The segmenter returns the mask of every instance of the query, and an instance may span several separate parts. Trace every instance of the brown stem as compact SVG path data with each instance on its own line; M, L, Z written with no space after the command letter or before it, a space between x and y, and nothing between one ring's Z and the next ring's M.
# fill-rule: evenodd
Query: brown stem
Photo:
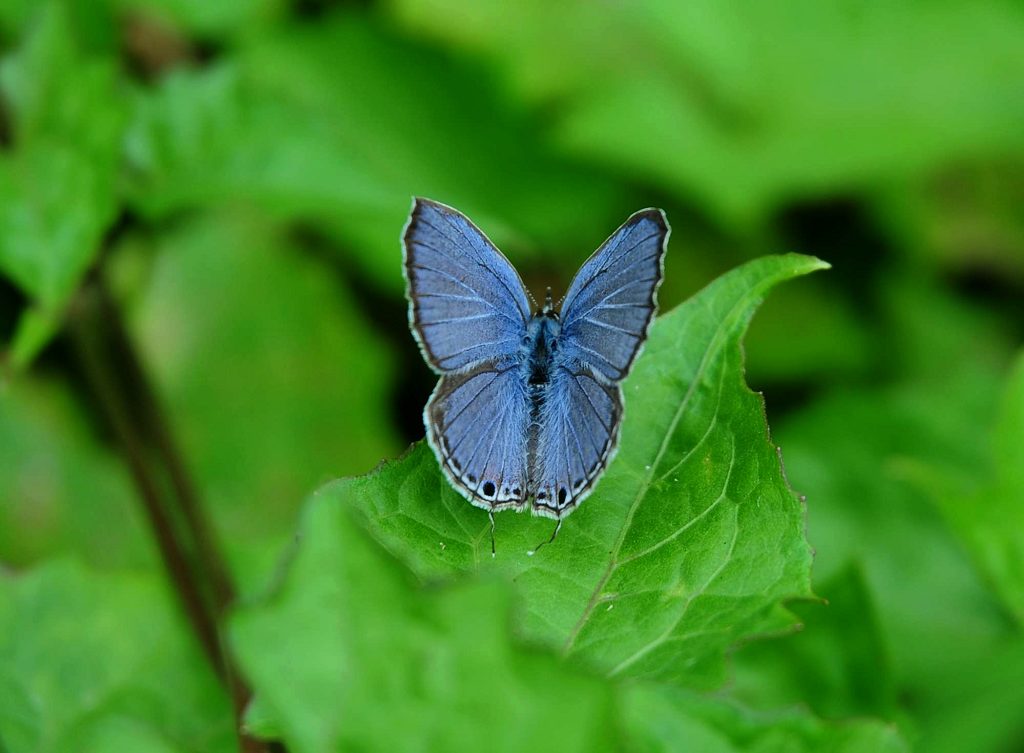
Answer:
M174 531L174 522L162 499L158 477L149 466L143 441L131 417L106 355L107 344L95 285L87 283L79 292L69 313L69 329L73 345L87 382L123 453L154 533L162 557L204 651L219 674L223 672L224 664L215 622L206 606L202 591L192 573L186 549Z
M112 356L119 365L121 378L138 411L137 423L163 463L176 496L177 505L196 549L203 581L211 585L218 618L222 617L236 595L227 567L220 553L214 532L202 510L197 493L180 454L153 388L145 372L138 354L129 336L116 304L102 280L98 278L96 282L97 297L101 315L107 324Z
M201 506L155 394L117 308L97 271L82 285L68 313L70 339L92 398L112 431L128 465L168 573L202 649L231 696L241 753L260 753L284 749L277 744L257 740L242 732L242 716L252 693L235 666L229 651L221 643L219 626L234 595L231 579Z

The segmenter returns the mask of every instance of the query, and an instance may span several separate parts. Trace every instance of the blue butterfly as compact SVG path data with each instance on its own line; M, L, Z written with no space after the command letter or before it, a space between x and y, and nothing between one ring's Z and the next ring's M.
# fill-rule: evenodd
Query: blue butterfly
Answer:
M508 260L468 218L454 209L431 200L416 198L403 237L410 324L427 364L441 376L424 410L427 439L450 483L470 502L489 511L530 508L533 513L562 521L590 492L615 453L623 411L621 384L640 350L656 310L656 300L670 228L661 209L646 209L633 214L580 268L557 312L549 290L543 307L533 309L521 279Z

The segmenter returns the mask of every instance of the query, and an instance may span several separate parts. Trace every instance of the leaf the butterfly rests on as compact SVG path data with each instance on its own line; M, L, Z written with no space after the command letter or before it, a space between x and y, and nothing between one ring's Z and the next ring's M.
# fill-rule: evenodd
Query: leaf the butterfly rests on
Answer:
M404 560L423 581L438 582L467 573L495 573L514 582L522 609L517 612L517 632L532 642L551 646L599 671L627 678L649 678L703 690L719 687L726 677L726 657L737 642L775 632L793 624L781 602L810 596L810 548L806 541L804 509L783 475L778 450L767 430L765 402L744 381L741 341L751 317L764 297L778 284L828 266L812 257L790 255L762 257L728 273L652 323L643 351L623 386L625 410L620 448L589 500L560 526L572 544L545 548L530 557L547 526L521 517L501 523L502 557L487 557L489 521L443 481L433 452L420 442L408 454L365 477L337 482L324 502L357 506L371 534Z
M587 496L615 453L622 416L621 383L640 350L655 312L669 227L663 211L651 208L633 214L584 264L572 282L559 313L549 300L531 315L528 294L512 265L470 220L456 210L430 200L416 199L403 235L410 324L428 364L441 376L424 412L427 438L451 484L472 503L487 510L517 509L561 520Z

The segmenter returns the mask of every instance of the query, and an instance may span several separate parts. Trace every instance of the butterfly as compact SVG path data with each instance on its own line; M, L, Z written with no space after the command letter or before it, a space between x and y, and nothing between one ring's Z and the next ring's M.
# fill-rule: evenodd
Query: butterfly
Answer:
M416 198L403 233L404 267L407 284L410 327L429 366L441 376L423 413L428 442L452 486L471 503L492 512L507 509L524 510L560 521L586 498L615 454L623 414L622 383L643 345L656 310L656 300L670 228L660 209L644 209L630 216L579 269L557 311L549 289L543 307L531 306L532 299L512 264L463 213L432 200Z

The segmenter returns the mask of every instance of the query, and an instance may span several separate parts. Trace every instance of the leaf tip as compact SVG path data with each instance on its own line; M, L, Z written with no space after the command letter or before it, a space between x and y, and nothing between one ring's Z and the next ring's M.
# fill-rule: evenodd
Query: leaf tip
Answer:
M794 262L794 270L796 274L807 274L818 271L828 270L833 267L829 262L814 256L796 253L791 253L786 255Z

